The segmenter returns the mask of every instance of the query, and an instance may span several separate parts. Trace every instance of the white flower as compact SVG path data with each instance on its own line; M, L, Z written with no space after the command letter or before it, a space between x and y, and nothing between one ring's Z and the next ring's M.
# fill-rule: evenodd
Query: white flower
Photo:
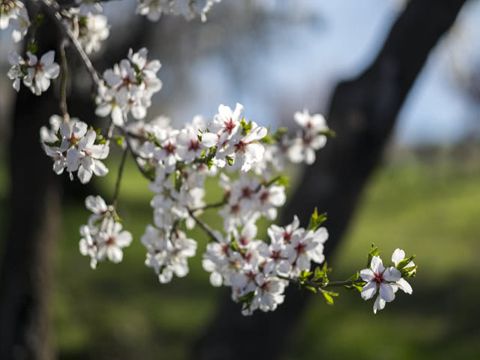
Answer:
M91 54L100 50L102 42L106 40L109 35L109 31L108 20L106 16L102 15L88 14L88 16L83 16L77 21L78 25L78 39L87 54Z
M12 37L15 42L20 42L24 37L28 31L30 24L28 13L24 5L21 1L13 0L0 0L0 29L6 29L10 25L12 25Z
M77 171L79 180L84 184L89 182L94 174L98 176L105 176L108 172L108 170L101 160L105 159L109 153L109 147L108 142L103 144L96 142L97 133L93 130L87 130L87 124L74 118L64 122L59 116L55 115L50 118L51 129L44 127L40 130L41 139L45 153L54 160L54 170L57 174L61 174L65 168L73 180L73 173Z
M253 164L260 162L262 160L265 150L264 146L258 142L267 135L267 128L259 126L254 122L250 123L251 128L247 134L245 135L238 133L236 137L233 141L234 169L239 168L243 171L249 171Z
M315 160L315 151L325 146L327 139L325 133L328 129L324 118L321 114L310 115L308 111L305 109L303 113L299 112L295 113L295 121L301 126L301 130L295 139L293 139L288 152L289 157L292 162L297 163L305 161L306 164L313 164Z
M152 226L148 226L145 233L142 238L142 242L147 249L147 257L145 263L148 267L152 267L157 274L161 283L167 283L171 281L174 274L178 277L183 277L187 275L189 271L188 262L188 258L193 257L196 252L197 245L195 241L186 237L182 231L176 230L170 233L167 233Z
M67 153L67 162L71 161L75 164L78 160L78 179L84 184L89 182L93 174L100 176L105 176L108 172L107 168L101 160L106 158L109 153L109 146L106 144L94 144L96 139L97 133L93 130L89 130L83 138L79 142L76 148L69 149ZM76 171L75 166L68 171ZM69 160L72 156L73 160Z
M141 15L147 16L150 21L158 21L162 14L173 15L182 15L187 19L192 19L199 16L203 22L206 21L206 15L215 3L218 3L222 0L189 0L188 2L184 0L138 0L138 3L136 12Z
M26 86L36 95L40 95L49 88L51 80L58 77L60 69L59 65L54 62L55 51L49 51L42 56L40 62L34 54L27 52L28 59L26 60L14 53L10 54L9 61L12 66L8 73L8 77L12 80L14 80L13 86L18 92L20 87L20 80Z
M132 236L130 232L122 229L122 225L116 220L115 208L111 205L107 205L105 201L99 196L88 196L85 201L86 208L92 212L87 225L83 225L80 229L80 233L82 237L79 244L81 254L91 258L91 267L95 268L98 262L103 261L107 259L114 263L118 263L122 261L123 257L123 249L131 244L132 240Z
M152 61L147 60L148 51L144 48L135 53L130 49L127 59L122 60L111 69L105 71L103 77L103 83L99 87L96 101L97 105L96 114L100 116L106 116L111 114L112 119L117 126L123 126L127 119L128 113L131 113L134 118L138 120L142 119L147 115L147 110L151 105L151 99L153 95L161 89L162 85L156 74L161 67L160 62L156 60Z
M274 311L284 300L284 291L289 282L272 277L265 276L263 273L258 273L255 278L255 282L257 286L253 299L251 301L241 312L245 315L251 315L255 309L259 309L265 312L268 311Z
M230 107L223 105L219 105L218 112L214 117L214 118L208 125L208 131L202 135L202 140L207 147L218 146L220 152L229 146L229 142L240 129L240 122L242 118L243 109L243 105L237 103L234 111ZM229 149L231 153L233 151Z
M141 15L147 16L150 21L158 21L162 14L169 11L169 0L138 0L138 3L136 12Z
M122 225L119 223L112 220L106 230L99 233L97 238L98 256L99 260L107 259L114 263L118 263L122 261L123 257L123 248L127 247L131 244L132 240L132 235L128 231L122 230Z
M392 257L392 261L394 264L397 269L399 265L401 261L402 261L406 258L404 250L398 248L393 252ZM399 288L403 291L408 294L412 294L413 290L410 284L403 278L402 278L396 282ZM405 268L412 268L412 269L409 273L410 276L413 276L416 272L416 267L414 262L413 261L409 261L405 266Z
M260 190L257 195L258 202L258 206L257 210L270 220L274 220L277 216L277 208L282 206L286 203L285 187L275 185L271 185L267 187L262 186Z
M379 293L373 307L374 313L384 308L386 303L394 300L397 289L397 283L402 277L400 271L393 267L385 268L380 257L374 255L371 260L370 268L364 269L360 271L360 276L366 283L361 291L361 295L364 300L370 300L377 292Z
M191 126L188 126L181 130L177 138L178 142L178 153L181 160L188 164L192 162L197 158L199 158L201 154L205 147L199 139L198 130Z
M325 228L319 228L316 232L302 230L295 233L290 242L286 245L284 254L292 265L292 273L297 277L302 271L309 270L311 266L311 262L321 263L325 260L323 253L324 248L323 245L328 238L328 234Z
M49 51L41 57L39 62L36 56L28 52L27 51L28 63L27 75L24 77L23 82L26 86L30 88L34 94L39 95L44 92L49 88L51 80L57 78L61 69L58 64L54 62L55 52L53 51Z

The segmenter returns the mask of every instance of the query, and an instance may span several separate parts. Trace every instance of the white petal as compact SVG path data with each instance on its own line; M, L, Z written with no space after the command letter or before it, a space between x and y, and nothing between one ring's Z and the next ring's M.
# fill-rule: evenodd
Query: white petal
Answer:
M377 290L377 286L375 282L368 282L363 288L361 292L361 296L364 300L368 300L370 299L376 294Z
M396 267L405 257L405 251L401 249L398 248L393 252L392 257L392 261L395 265Z
M362 279L363 280L368 282L373 280L375 276L372 270L370 269L364 269L360 271L360 276Z
M371 260L371 262L370 266L373 272L376 273L383 273L384 269L383 263L380 257L376 256L373 256Z
M109 173L107 172L109 171L107 167L99 160L94 160L93 172L98 176L104 176Z
M115 263L118 263L122 261L123 257L123 253L121 249L119 247L115 246L109 246L107 249L107 256L109 260Z
M81 183L84 184L88 183L91 179L93 173L92 170L88 169L86 169L83 165L79 167L78 172L78 177Z
M394 300L395 296L394 289L391 284L381 283L380 286L380 292L379 290L380 295L386 302L390 302Z
M405 279L402 278L396 283L401 290L408 294L412 294L413 292L413 290L411 286Z
M373 310L374 314L376 314L378 310L383 310L385 306L386 303L385 300L384 301L380 295L376 298L376 299L373 306Z
M393 267L390 267L386 269L383 274L383 278L387 281L391 282L395 282L401 279L401 274L399 270Z

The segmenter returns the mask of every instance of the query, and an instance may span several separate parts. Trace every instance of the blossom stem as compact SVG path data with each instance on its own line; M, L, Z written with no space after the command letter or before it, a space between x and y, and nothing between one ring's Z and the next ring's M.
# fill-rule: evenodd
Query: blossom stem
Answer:
M127 132L122 129L123 134L124 136L128 151L132 154L133 157L136 165L138 169L142 174L144 177L151 181L155 181L154 177L144 169L138 161L137 158L135 151L134 151L130 141L130 138Z
M195 214L193 210L189 209L188 210L189 214L200 227L213 241L218 242L218 238L215 235L214 231L204 222L198 218Z
M101 82L100 78L92 63L90 59L84 50L83 50L82 46L75 35L72 31L67 25L63 23L63 19L60 13L61 8L58 3L54 0L41 0L45 6L47 11L52 18L56 21L57 25L67 36L73 45L77 53L81 59L85 67L89 73L95 85L99 86Z
M203 205L205 206L198 207L191 210L192 211L194 212L199 211L203 211L205 210L218 208L223 206L227 204L227 199L223 199L223 200L214 203Z
M340 287L352 285L356 282L352 280L336 281L329 281L328 283L324 284L317 282L308 280L300 282L298 279L288 277L284 276L277 276L281 279L286 280L290 282L297 283L301 285L304 285L318 289L324 289L334 287Z
M125 165L128 152L128 148L125 148L122 154L121 162L120 163L116 181L115 187L112 204L116 207L117 202L119 195L120 190L121 182L123 175Z
M66 45L66 40L67 39L63 38L60 45L61 67L61 71L60 94L60 109L62 113L63 117L65 121L69 121L69 115L67 101L67 96L68 74L68 64L66 55L65 50Z

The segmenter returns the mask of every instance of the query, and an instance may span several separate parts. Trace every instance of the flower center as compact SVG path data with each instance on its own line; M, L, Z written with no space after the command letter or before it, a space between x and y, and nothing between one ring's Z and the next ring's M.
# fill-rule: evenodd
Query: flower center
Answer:
M230 135L233 131L235 127L235 124L232 119L228 119L230 120L224 122L224 127L226 132Z
M375 273L374 276L374 280L377 284L381 284L384 280L383 275L382 273Z

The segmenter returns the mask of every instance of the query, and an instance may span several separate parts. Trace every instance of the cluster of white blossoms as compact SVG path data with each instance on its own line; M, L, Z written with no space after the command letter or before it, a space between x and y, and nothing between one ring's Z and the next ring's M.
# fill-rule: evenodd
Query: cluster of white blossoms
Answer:
M395 266L384 267L382 260L379 256L373 256L370 263L370 267L360 271L360 277L365 283L360 294L364 300L368 300L374 297L377 292L379 292L373 306L373 311L375 314L379 310L383 310L387 302L392 302L395 298L395 294L399 289L408 294L412 294L413 290L411 286L405 279L405 277L411 277L415 275L416 271L416 266L413 261L405 256L405 252L400 249L396 249L392 256L392 261Z
M55 79L59 76L60 69L59 65L54 62L55 55L55 51L49 51L42 56L39 61L36 55L35 55L27 51L27 59L23 58L15 52L10 53L9 60L11 67L7 74L10 79L13 80L13 86L16 91L20 90L21 82L32 91L35 95L40 95L50 87L51 80Z
M99 196L88 196L85 202L86 208L92 212L87 225L81 225L80 232L82 237L79 244L81 254L90 257L90 266L95 269L98 262L107 259L114 263L118 263L122 261L123 257L123 253L122 249L130 245L132 241L132 236L128 231L122 230L122 226L120 222L113 206L108 206L104 200Z
M312 231L299 227L299 219L295 217L293 223L284 227L273 225L268 228L269 242L256 239L257 228L253 222L249 222L242 227L233 230L226 236L217 235L218 241L209 244L203 258L203 266L205 270L211 273L210 280L213 286L225 285L232 287L232 300L243 303L243 315L249 315L258 309L264 311L273 311L284 301L284 291L290 281L295 281L303 272L310 269L312 262L320 263L324 262L323 245L328 238L328 233L324 226Z
M131 49L127 59L123 59L119 64L115 64L113 68L105 71L103 75L103 80L98 89L96 115L104 117L110 115L115 125L122 126L126 121L130 112L135 119L142 119L147 115L147 110L151 105L151 97L162 88L162 83L158 78L156 74L161 66L160 62L156 60L151 61L147 60L148 50L143 48L134 54Z
M207 14L215 3L218 3L222 0L138 0L137 11L138 14L146 16L151 21L158 21L162 14L182 15L189 20L199 16L203 22L205 22Z
M10 27L12 31L12 37L15 42L21 41L25 36L28 31L30 25L30 21L29 16L24 4L20 1L16 0L0 0L0 30L6 29Z
M87 124L74 118L70 119L65 119L57 115L53 115L50 119L50 128L42 127L40 133L41 140L44 150L48 156L52 158L54 162L53 169L55 173L61 174L66 170L69 174L71 179L73 179L73 173L76 172L80 182L84 184L89 182L94 174L97 176L104 176L108 173L108 169L101 160L107 158L109 151L109 144L102 139L97 139L97 133L94 129L89 129Z
M210 238L202 257L204 270L209 273L212 286L230 286L233 300L242 304L242 314L249 315L257 310L273 311L283 302L285 289L292 282L308 290L321 293L329 303L336 294L325 289L331 286L343 286L360 291L366 301L378 293L374 306L374 313L393 300L398 289L411 294L413 289L405 279L415 275L416 267L411 257L406 258L402 250L397 249L392 256L393 265L385 269L377 252L370 252L369 268L343 282L330 282L324 255L324 244L328 237L327 229L321 226L326 217L315 211L307 228L302 228L297 217L288 226L269 225L267 240L257 238L259 220L274 221L286 200L286 178L280 174L289 163L314 164L317 151L324 147L331 132L323 116L305 111L294 114L296 130L280 129L274 132L244 117L242 104L236 104L234 109L221 104L216 114L208 120L198 116L180 128L174 128L166 117L145 121L154 94L161 90L162 83L156 75L162 64L157 60L149 60L146 47L134 52L130 50L127 57L99 76L88 56L100 50L102 43L109 37L109 26L101 5L95 0L78 0L68 5L52 0L41 0L40 12L31 23L25 5L18 0L0 0L0 29L12 28L13 41L20 41L27 33L31 36L24 57L13 52L8 59L12 66L7 75L18 92L22 83L36 95L41 95L62 72L60 104L62 116L50 116L50 127L41 127L40 138L44 151L53 161L53 170L57 175L67 172L73 181L75 173L82 184L88 183L94 175L105 176L109 171L103 162L110 154L110 142L115 137L123 153L111 206L99 196L87 196L85 204L91 214L86 225L81 226L80 253L89 257L92 269L101 261L122 262L124 248L132 243L132 235L123 229L116 207L124 166L130 152L139 170L149 181L152 193L153 220L140 239L146 250L145 265L153 269L161 283L168 283L175 277L185 277L189 272L189 259L197 254L198 243L187 234L194 227L200 227ZM67 52L62 51L62 68L56 63L54 50L38 55L35 33L44 15L50 16L64 32L60 47L73 46L96 85L96 115L109 118L108 134L104 135L68 114L66 89L68 72ZM207 13L218 0L138 0L137 13L157 21L162 14L180 14L188 18L200 17L204 22ZM205 203L207 177L218 181L221 198L212 203ZM217 229L202 221L202 213L215 209L222 220Z
M90 12L97 10L96 8L90 9L92 8L79 7L81 8L72 8L68 10L68 14L65 18L65 22L79 41L79 42L87 54L91 54L99 51L103 42L108 38L110 32L107 17L101 14L97 14L96 12Z
M181 129L174 129L164 117L150 122L132 122L126 128L131 137L130 145L144 171L153 175L150 188L155 194L152 202L154 225L148 225L141 241L147 250L146 266L152 267L162 283L171 281L174 275L183 278L188 272L188 258L194 256L197 248L196 241L187 237L182 227L191 228L195 226L199 215L210 208L215 208L224 219L222 231L208 230L213 242L207 246L203 262L205 270L211 273L211 283L216 286L223 284L231 286L233 299L243 303L245 314L250 314L257 309L265 311L274 310L283 300L283 292L289 281L293 281L314 262L323 263L323 244L328 237L325 227L314 231L300 228L298 219L284 229L273 225L269 229L269 242L255 239L257 231L256 222L263 217L271 221L277 218L277 209L286 202L285 187L275 172L279 165L288 161L288 146L295 146L297 137L290 137L284 132L277 136L269 135L266 128L244 118L242 104L237 104L234 109L220 104L217 114L209 121L197 116ZM204 201L206 177L217 176L224 193L221 201L215 204L205 205ZM236 174L234 179L224 171ZM296 136L303 136L303 128ZM261 168L266 171L253 171Z

